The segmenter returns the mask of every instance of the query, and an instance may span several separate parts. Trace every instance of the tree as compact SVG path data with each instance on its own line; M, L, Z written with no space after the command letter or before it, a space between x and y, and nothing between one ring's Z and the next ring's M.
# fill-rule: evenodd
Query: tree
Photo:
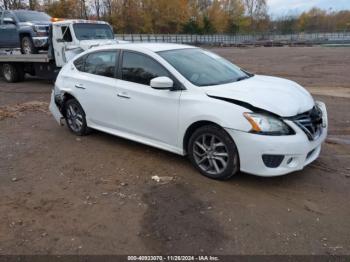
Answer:
M204 34L212 34L216 32L216 30L213 24L209 18L208 16L204 15L203 18L203 25L201 30L200 31Z
M223 8L227 15L226 29L225 31L229 33L237 33L240 31L244 24L244 19L245 7L242 1L243 0L227 0L223 1Z
M32 10L36 10L37 8L37 4L38 4L36 0L29 0L29 9Z
M266 27L266 23L268 20L267 7L266 0L244 0L245 8L246 8L246 12L248 16L250 24L250 30L255 31L263 29Z
M201 28L200 27L195 18L192 18L188 20L183 26L182 32L186 34L201 34L202 32Z
M4 9L19 9L24 8L25 5L22 0L3 0L3 3Z

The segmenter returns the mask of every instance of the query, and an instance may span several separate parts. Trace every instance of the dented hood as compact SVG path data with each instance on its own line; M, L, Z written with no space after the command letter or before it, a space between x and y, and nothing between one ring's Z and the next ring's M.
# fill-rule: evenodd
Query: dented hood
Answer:
M283 117L287 117L294 116L312 109L314 105L314 101L309 92L295 82L280 78L260 75L256 75L251 78L240 81L222 85L203 87L208 96L219 98L230 99L250 104L252 106L265 110Z

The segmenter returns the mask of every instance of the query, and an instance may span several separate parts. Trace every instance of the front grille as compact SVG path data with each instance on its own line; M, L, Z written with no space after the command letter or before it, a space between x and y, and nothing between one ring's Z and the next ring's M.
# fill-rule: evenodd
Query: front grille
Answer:
M311 110L291 118L292 121L303 130L303 131L311 141L316 139L321 135L322 131L322 111L316 106Z

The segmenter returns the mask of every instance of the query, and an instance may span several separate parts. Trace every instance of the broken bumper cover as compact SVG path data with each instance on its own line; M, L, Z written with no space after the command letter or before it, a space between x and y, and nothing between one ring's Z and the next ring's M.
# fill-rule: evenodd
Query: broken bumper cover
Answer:
M316 141L309 141L306 135L300 130L296 135L286 136L264 136L233 130L227 130L236 143L240 158L240 165L241 171L251 174L268 177L278 176L301 170L306 166L318 158L321 150L321 144L325 139L328 131L324 129L321 136ZM283 156L280 163L275 167L268 167L264 161L263 156Z
M49 109L51 113L54 117L56 121L57 121L59 125L63 126L64 124L64 117L61 113L59 109L56 104L55 99L55 95L53 90L51 94L51 99L49 107Z
M267 177L279 176L301 170L318 158L321 151L321 147L327 136L328 128L328 121L326 108L323 103L318 103L323 113L323 123L321 133L317 139L310 141L305 133L296 124L291 121L285 121L295 131L295 135L283 136L266 136L230 129L226 129L236 143L240 159L240 168L242 172L244 172L255 175ZM272 161L268 161L269 156Z

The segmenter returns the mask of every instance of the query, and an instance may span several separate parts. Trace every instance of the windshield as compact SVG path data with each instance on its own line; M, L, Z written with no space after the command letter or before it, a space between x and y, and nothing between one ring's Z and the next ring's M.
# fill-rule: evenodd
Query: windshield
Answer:
M197 86L209 86L229 83L242 80L252 76L244 72L238 67L221 57L213 53L197 48L191 48L189 49L185 49L165 51L158 52L158 54L168 62L188 80L193 84Z
M41 12L31 11L15 11L15 13L19 21L22 22L40 21L49 22L51 18L50 16L45 13Z
M106 24L93 24L81 23L77 23L73 25L73 26L76 37L79 40L83 40L104 39L114 39L114 36L112 31L110 27Z

